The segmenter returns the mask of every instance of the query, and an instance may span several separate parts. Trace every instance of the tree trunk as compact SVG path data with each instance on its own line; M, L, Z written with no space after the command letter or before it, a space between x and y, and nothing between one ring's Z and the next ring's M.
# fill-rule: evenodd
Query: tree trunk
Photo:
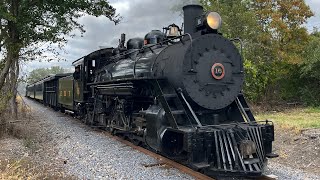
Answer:
M19 67L18 58L17 60L16 58L14 63L12 63L10 75L11 87L10 89L12 96L10 100L11 112L12 117L16 119L18 118L18 110L16 98L17 94L17 87L18 83L17 82L19 74Z
M13 21L8 21L8 32L9 38L8 36L8 41L5 45L7 52L6 61L5 66L1 72L0 77L0 90L2 89L4 84L10 68L15 61L16 60L19 58L19 54L21 47L19 34L18 30L17 23ZM19 4L19 0L11 0L10 14L14 17L18 17Z
M7 55L5 66L1 72L0 77L0 90L2 89L5 82L6 76L7 78L8 73L13 61L13 59L11 56L10 58L8 53L8 56Z

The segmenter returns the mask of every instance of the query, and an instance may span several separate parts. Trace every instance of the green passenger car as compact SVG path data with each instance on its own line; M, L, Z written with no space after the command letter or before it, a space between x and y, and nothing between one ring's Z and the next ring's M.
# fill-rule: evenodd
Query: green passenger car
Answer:
M34 97L35 91L34 93L35 88L33 84L32 85L28 85L26 89L26 96L30 98L34 99Z
M35 91L35 99L40 100L38 101L43 101L43 88L44 90L43 85L43 81L40 81L34 85Z
M65 77L59 79L59 95L58 102L61 106L61 108L70 109L68 110L73 110L73 90L74 92L73 83L73 75Z

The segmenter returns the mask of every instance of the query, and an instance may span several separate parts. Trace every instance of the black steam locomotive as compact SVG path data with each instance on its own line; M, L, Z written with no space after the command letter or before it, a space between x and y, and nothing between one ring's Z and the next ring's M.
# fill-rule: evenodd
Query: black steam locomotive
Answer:
M69 111L89 125L104 128L114 134L123 136L138 144L177 161L209 176L231 175L252 176L260 176L263 172L268 158L277 157L272 152L272 141L274 141L274 127L271 121L256 121L246 102L241 90L244 80L244 74L242 58L240 53L234 43L240 39L228 40L218 32L221 22L220 15L214 12L204 13L202 7L198 5L189 5L184 7L184 31L174 24L164 28L162 32L154 29L143 38L135 38L128 40L125 47L125 37L123 33L118 47L101 49L79 59L72 63L76 71L72 74L59 74L48 77L34 84L27 86L27 96L37 99L54 108L64 111Z

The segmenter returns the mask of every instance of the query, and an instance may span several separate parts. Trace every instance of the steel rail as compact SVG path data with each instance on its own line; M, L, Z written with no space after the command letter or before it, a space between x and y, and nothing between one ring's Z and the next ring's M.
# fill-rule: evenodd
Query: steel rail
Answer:
M105 131L100 131L104 134L110 138L119 141L124 144L147 155L152 157L158 160L160 162L157 164L162 165L167 165L167 166L175 168L182 172L183 172L199 180L214 180L214 179L210 177L195 171L185 166L167 158L148 150L140 146L135 145L132 143L120 137L111 135L111 134ZM150 167L154 165L149 165ZM147 167L149 166L147 165L146 165Z

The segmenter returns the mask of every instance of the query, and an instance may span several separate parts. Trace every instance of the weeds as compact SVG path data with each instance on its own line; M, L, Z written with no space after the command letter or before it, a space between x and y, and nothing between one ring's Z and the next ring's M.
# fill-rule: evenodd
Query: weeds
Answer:
M7 135L19 138L29 138L31 132L26 127L26 125L27 127L31 117L30 113L31 111L30 107L25 104L21 96L18 96L16 100L17 100L19 113L18 118L19 119L15 119L11 118L10 112L8 112L6 105L5 105L8 99L9 98L3 97L0 94L0 138L5 135Z
M31 167L32 165L27 161L22 159L20 160L15 161L9 162L11 161L5 161L1 162L1 168L0 179L12 180L33 179L40 179L41 175L39 172L36 172L36 169Z
M29 160L25 158L23 158L19 160L14 160L8 161L10 160L2 161L0 159L0 179L3 180L25 180L46 179L50 179L54 180L59 179L74 179L76 178L66 176L63 172L57 173L52 174L51 169L50 171L49 167L45 167L37 166Z
M36 145L34 141L35 140L29 137L26 138L25 137L23 143L25 147L29 148L30 150L35 151L36 149Z

